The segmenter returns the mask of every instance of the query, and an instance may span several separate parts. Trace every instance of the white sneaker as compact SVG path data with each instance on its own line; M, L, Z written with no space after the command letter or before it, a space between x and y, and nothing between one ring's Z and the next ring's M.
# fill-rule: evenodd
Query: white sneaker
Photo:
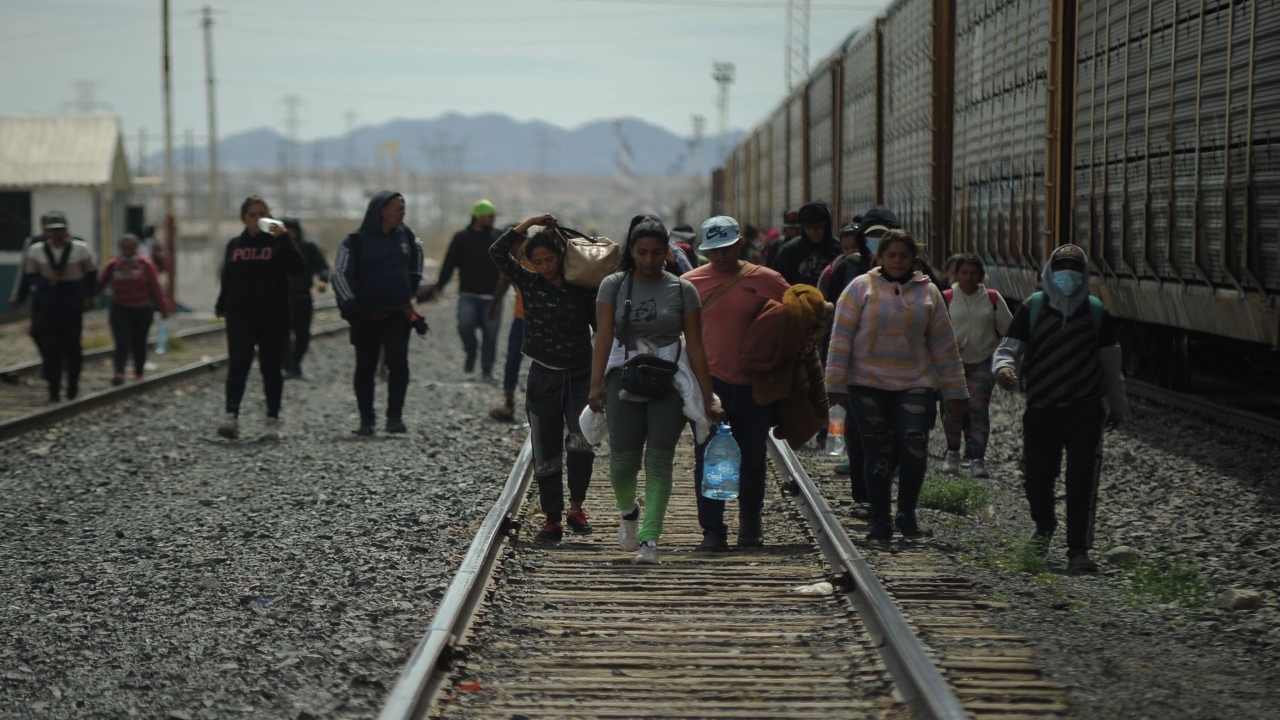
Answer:
M945 455L942 472L946 474L955 475L959 474L960 466L960 455L959 451L948 450Z
M989 478L990 476L983 460L981 459L975 459L971 461L971 475L975 478Z
M658 546L655 541L649 540L639 546L634 562L635 564L650 565L660 565Z
M265 419L264 429L260 437L261 440L275 442L281 440L281 421L277 418L271 418L269 417Z
M638 549L640 544L638 538L638 504L637 507L627 514L637 513L637 519L633 520L628 520L624 517L620 522L618 533L618 542L622 550L630 552Z
M236 415L231 413L227 413L217 428L217 434L222 437L230 439L235 439L239 437L238 419Z

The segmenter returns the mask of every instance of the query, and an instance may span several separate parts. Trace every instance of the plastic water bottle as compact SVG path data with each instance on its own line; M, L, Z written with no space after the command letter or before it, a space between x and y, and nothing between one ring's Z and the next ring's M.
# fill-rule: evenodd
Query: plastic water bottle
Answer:
M157 339L155 349L156 355L164 355L167 350L167 346L169 338L169 325L168 320L162 318L158 324L157 333Z
M826 453L831 456L842 456L846 454L845 439L846 411L843 405L837 405L830 408L829 413L829 424L826 442Z
M704 454L704 469L701 486L701 492L704 497L715 500L735 500L739 494L741 459L740 449L731 433L730 427L726 424L720 424L716 434L709 442Z

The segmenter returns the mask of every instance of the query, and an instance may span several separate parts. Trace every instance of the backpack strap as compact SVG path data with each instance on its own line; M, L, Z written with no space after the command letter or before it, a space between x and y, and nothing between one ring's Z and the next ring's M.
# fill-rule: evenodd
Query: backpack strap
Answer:
M994 310L998 309L998 301L999 295L997 291L988 287L987 291L988 297L991 303Z
M1097 296L1090 295L1088 298L1090 310L1094 326L1095 332L1100 331L1101 325L1106 313L1105 305Z
M1037 291L1030 296L1029 301L1028 340L1032 337L1035 325L1044 307L1046 297L1044 291Z
M945 305L949 308L952 303L953 297L953 290L949 288L941 292Z

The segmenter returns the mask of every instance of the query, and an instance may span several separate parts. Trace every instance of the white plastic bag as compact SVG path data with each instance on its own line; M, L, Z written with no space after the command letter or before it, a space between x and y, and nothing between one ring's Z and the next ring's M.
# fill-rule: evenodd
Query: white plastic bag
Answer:
M608 430L605 412L595 412L588 404L583 410L579 418L582 435L591 445L598 445L607 438Z

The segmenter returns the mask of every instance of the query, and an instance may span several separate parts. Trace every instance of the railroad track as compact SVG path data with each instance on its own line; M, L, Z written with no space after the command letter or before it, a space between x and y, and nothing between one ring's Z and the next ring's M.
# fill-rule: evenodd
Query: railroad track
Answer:
M142 381L113 386L112 347L85 351L78 398L49 404L46 384L40 374L41 362L33 361L0 369L0 375L7 380L0 388L0 440L11 438L82 413L90 409L150 391L165 385L217 370L226 362L224 324L203 328L195 328L171 334L170 349L163 355L149 354L148 361L155 366ZM346 329L346 322L336 322L331 305L317 309L312 335L317 339ZM147 350L155 350L152 341Z
M788 447L771 440L772 487L766 503L767 547L706 556L692 552L700 537L692 486L692 451L683 442L663 543L663 566L638 567L616 545L611 489L599 470L587 504L597 512L597 534L552 545L522 544L537 524L536 489L530 489L531 449L526 441L497 503L482 522L459 571L385 705L380 720L434 717L733 717L837 718L842 717L1060 717L1066 709L1061 688L1043 681L1021 646L1012 653L979 650L942 653L924 646L915 628L948 628L981 645L1000 635L967 617L983 604L978 598L950 595L959 583L943 568L899 567L898 591L888 590L851 541L841 521ZM826 581L834 587L831 595L800 594L796 588Z
M1126 389L1128 394L1156 404L1197 415L1213 422L1256 434L1280 442L1280 421L1261 414L1219 403L1205 397L1167 389L1144 381L1126 378Z

